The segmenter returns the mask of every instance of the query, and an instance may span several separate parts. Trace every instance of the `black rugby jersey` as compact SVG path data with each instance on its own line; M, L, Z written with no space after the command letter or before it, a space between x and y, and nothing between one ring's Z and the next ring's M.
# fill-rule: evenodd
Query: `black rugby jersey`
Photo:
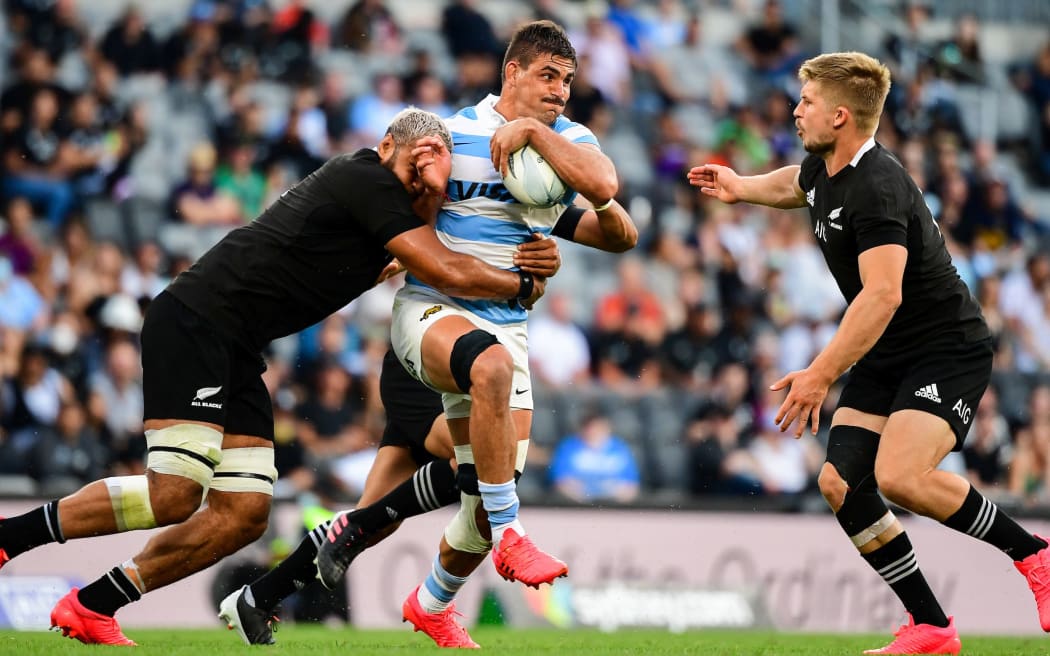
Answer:
M809 155L801 164L799 184L805 194L815 236L831 272L847 301L851 303L862 289L858 257L865 250L887 244L898 244L907 247L908 257L903 277L902 302L885 331L869 353L868 357L920 348L931 338L955 334L960 340L976 341L990 336L980 309L953 265L941 234L914 182L895 157L877 143L830 179L824 161L817 155Z
M336 156L284 193L251 224L233 230L167 287L169 291L225 334L259 350L272 340L302 330L342 307L372 287L390 257L384 245L399 234L425 225L412 210L411 199L395 174L381 165L377 152L364 148L356 153Z

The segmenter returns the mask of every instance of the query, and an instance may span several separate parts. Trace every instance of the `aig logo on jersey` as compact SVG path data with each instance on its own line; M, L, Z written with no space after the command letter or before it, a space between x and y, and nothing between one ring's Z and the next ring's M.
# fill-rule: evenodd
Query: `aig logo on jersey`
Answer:
M202 407L218 409L222 409L222 404L213 402L205 401L220 392L223 386L207 387L198 389L194 398L191 402L191 406L196 407Z

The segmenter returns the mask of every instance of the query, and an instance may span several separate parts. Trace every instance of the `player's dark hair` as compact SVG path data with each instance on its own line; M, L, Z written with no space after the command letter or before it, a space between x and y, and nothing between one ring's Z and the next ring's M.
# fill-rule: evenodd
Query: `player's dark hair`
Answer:
M544 55L549 55L571 60L574 68L578 65L576 52L563 28L549 20L541 20L528 23L519 28L512 36L504 57L501 75L505 76L506 67L509 62L516 61L525 69L537 58Z

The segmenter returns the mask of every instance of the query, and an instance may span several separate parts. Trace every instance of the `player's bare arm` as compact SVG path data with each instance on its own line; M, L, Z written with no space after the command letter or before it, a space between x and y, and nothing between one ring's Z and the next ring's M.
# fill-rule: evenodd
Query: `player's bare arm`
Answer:
M835 335L807 369L789 373L772 385L771 389L778 390L790 386L790 390L774 420L786 432L797 418L796 437L801 437L808 421L814 436L819 428L819 412L829 387L836 379L869 351L882 335L901 302L903 276L908 254L905 247L893 243L865 250L859 257L859 268L863 288L847 309Z
M399 260L409 272L424 282L449 295L464 298L480 298L511 299L521 297L528 306L542 296L545 288L545 279L541 276L532 277L532 290L522 288L526 286L520 273L495 268L472 256L450 250L439 241L432 227L422 226L398 235L386 243L386 250Z
M602 205L615 196L618 191L619 184L614 165L608 157L592 144L575 144L534 118L522 118L510 122L496 130L490 141L490 150L495 168L505 175L509 154L528 144L540 152L566 184L596 205Z
M740 176L731 168L714 164L706 164L692 168L686 175L690 184L699 188L702 194L716 198L726 203L748 202L783 209L793 209L806 207L805 195L799 184L800 165L787 166L762 175L748 176Z
M638 231L626 209L615 200L599 211L590 209L582 216L571 238L575 242L608 252L620 253L632 249L638 242Z

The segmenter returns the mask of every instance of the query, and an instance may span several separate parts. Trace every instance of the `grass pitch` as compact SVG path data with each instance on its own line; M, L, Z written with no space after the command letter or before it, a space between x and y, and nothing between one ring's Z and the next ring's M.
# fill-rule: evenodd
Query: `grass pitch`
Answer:
M496 628L475 628L471 633L487 652L507 656L633 655L658 656L701 654L708 656L820 656L861 654L862 650L885 645L890 635L834 635L709 631L674 634L657 631L623 631L615 633L559 630L515 630ZM140 645L133 656L223 656L227 654L279 654L283 656L359 656L441 652L425 636L404 631L368 631L319 627L286 626L276 634L277 647L250 647L243 645L235 634L222 628L211 630L128 630L126 634ZM86 646L55 633L24 633L0 630L0 654L20 656L52 656L117 653L113 650ZM969 656L1050 655L1050 638L970 637L963 636L963 654Z

